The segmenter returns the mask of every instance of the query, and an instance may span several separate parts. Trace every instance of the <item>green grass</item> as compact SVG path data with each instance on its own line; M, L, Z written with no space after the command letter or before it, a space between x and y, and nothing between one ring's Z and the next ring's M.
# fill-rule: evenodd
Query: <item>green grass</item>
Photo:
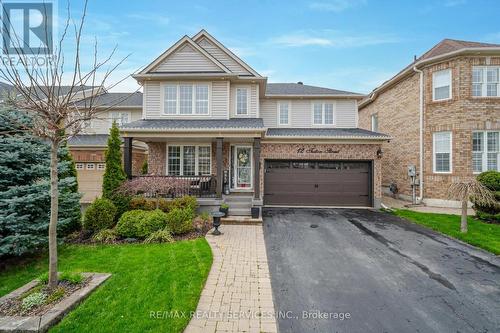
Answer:
M59 253L59 271L102 272L112 273L111 277L56 326L50 332L182 332L189 321L189 316L184 317L157 319L149 317L152 311L195 311L199 297L212 263L212 256L210 248L205 239L198 239L167 244L146 244L108 245L75 245L61 246ZM0 272L0 296L5 294L21 286L47 270L47 258L41 258L32 262Z
M394 214L447 235L496 254L500 254L500 225L496 224L490 224L482 222L471 217L468 217L468 232L464 234L460 232L460 215L454 215L415 212L408 210L395 210Z

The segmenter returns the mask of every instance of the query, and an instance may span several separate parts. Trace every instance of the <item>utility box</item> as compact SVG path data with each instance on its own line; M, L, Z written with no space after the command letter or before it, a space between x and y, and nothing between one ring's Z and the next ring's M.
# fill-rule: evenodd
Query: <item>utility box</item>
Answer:
M415 177L416 175L416 166L414 165L409 165L408 168L408 176L411 177Z

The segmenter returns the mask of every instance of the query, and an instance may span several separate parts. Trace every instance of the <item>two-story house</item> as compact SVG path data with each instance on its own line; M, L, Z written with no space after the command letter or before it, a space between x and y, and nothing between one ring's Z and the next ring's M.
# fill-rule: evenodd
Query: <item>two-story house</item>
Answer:
M365 96L355 93L306 85L301 83L270 83L203 29L192 37L184 36L134 77L143 87L142 118L123 125L120 130L125 142L125 169L130 176L132 168L132 141L141 141L147 144L149 173L167 177L188 178L193 191L206 190L197 193L228 201L235 198L233 213L243 215L250 212L237 205L246 199L252 206L271 205L320 206L358 206L379 207L381 198L381 143L390 139L386 135L358 128L358 102Z
M105 169L105 151L107 147L108 134L112 123L115 122L120 126L142 118L142 92L130 93L115 93L105 92L92 99L93 104L98 106L102 110L96 116L96 118L88 122L82 132L78 135L69 139L68 144L76 166L79 190L82 194L81 203L86 205L102 195L102 180ZM138 142L133 143L134 157L132 169L134 174L139 174L142 166L147 157L147 146ZM76 101L75 105L79 108L85 108L88 99Z
M388 190L392 183L392 189L397 188L402 198L410 199L412 192L407 168L411 165L416 166L419 182L417 190L418 200L430 205L439 206L455 206L459 203L448 199L448 188L452 182L475 175L487 170L500 170L499 138L500 126L500 45L445 39L372 92L359 106L359 125L363 128L386 133L393 138L392 143L383 146L382 172L384 192Z

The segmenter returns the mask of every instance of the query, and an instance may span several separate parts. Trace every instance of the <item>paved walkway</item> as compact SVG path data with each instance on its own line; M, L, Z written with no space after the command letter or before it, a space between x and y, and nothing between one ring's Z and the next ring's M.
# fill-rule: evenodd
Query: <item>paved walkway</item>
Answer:
M461 208L449 208L439 207L425 206L423 205L419 206L415 206L405 207L411 204L410 202L393 198L388 196L384 196L382 200L383 204L390 208L402 209L406 209L418 212L427 213L448 214L457 215L461 215ZM469 207L468 212L469 216L476 215L473 209Z
M195 314L185 331L186 333L201 332L207 333L214 332L277 332L276 323L274 316L274 308L268 264L262 226L258 225L222 225L220 229L223 234L219 236L214 236L209 233L206 238L212 249L213 255L213 264Z

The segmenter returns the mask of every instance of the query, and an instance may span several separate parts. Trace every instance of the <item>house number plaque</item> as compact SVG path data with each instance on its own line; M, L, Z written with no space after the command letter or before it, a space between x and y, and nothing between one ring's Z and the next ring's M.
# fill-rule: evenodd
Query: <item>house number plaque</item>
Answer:
M331 148L328 148L324 150L320 150L314 147L312 148L306 148L302 147L297 149L297 153L300 154L306 153L311 154L333 153L339 153L339 150L335 150Z

